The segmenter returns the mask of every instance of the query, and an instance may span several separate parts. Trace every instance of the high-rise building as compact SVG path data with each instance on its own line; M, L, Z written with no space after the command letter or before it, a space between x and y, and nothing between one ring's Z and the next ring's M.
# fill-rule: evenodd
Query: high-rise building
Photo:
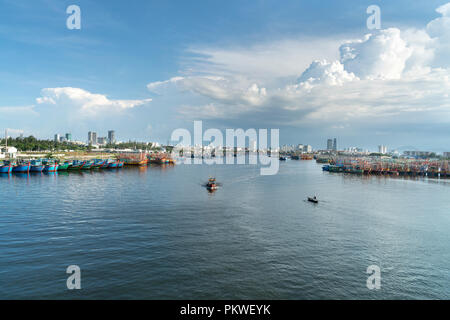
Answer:
M384 154L388 153L387 152L387 146L381 145L379 145L378 148L379 153Z
M55 134L54 137L54 141L56 142L60 142L60 135L59 134Z
M327 142L327 150L333 150L333 143L332 139L328 139Z
M336 151L337 151L337 140L338 139L334 138L333 143L333 150Z
M99 145L103 145L107 143L107 138L105 137L98 137L97 141Z
M97 143L97 134L98 133L94 132L89 131L88 134L88 143L94 145L98 144Z
M108 143L110 144L114 144L116 142L115 137L115 132L114 130L110 130L109 132L108 130Z
M72 137L71 133L66 133L65 135L66 141L72 141Z

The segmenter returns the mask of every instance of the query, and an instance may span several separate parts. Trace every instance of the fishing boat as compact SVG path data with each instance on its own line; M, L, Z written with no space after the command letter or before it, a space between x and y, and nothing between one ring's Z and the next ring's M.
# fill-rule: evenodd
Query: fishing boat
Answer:
M216 179L214 177L210 177L212 178L209 178L208 183L207 181L206 188L210 191L217 190L218 188L218 184L217 186Z
M57 170L60 171L64 171L68 170L69 167L71 163L68 161L67 161L63 163L58 163L58 167Z
M52 172L56 172L58 169L58 164L56 163L47 163L42 171L47 173Z
M117 168L123 168L124 166L124 162L123 161L119 161Z
M282 156L280 156L279 159L281 161L285 161L288 159L286 157Z
M112 161L114 162L109 162L107 168L109 169L113 169L118 168L120 161Z
M33 161L32 160L31 165L30 172L37 172L39 173L43 171L45 166L43 164L41 161L35 161L37 160Z
M13 167L12 172L21 173L29 173L31 168L31 166L30 162L26 162L28 163L24 163L18 164Z
M94 161L85 161L83 165L80 168L80 170L89 170L93 167L94 163Z
M2 162L4 163L0 164L0 173L4 173L8 174L12 172L13 166L10 162Z
M312 197L308 197L308 200L309 202L318 203L319 201L316 196Z
M93 164L92 169L99 169L104 167L108 160L99 159L95 159Z
M85 163L85 161L75 160L74 159L70 165L69 164L68 170L80 170L81 168Z
M124 162L125 165L139 166L143 166L148 164L148 159L146 154L142 152L139 153L135 152L130 152L126 153L123 153L119 154L117 158Z

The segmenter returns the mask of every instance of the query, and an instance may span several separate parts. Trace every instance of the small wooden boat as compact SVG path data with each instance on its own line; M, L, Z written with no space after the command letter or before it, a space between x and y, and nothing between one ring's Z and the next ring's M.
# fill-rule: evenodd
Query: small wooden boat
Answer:
M206 188L210 191L217 190L218 188L218 184L217 186L216 179L212 177L210 179L209 177L208 183L207 181Z
M316 198L316 196L312 197L308 197L308 201L310 202L317 203L320 201Z
M288 159L286 157L282 156L280 156L279 159L281 161L285 161Z

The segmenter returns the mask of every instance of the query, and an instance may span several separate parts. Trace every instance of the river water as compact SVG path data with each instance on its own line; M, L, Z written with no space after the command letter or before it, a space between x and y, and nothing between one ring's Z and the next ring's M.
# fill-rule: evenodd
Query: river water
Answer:
M261 176L257 165L197 165L155 166L75 173L0 176L0 298L5 299L114 299L427 299L450 298L450 180L371 177L322 172L321 166L312 161L289 160L281 163L278 174L271 176ZM81 268L81 290L68 290L66 269L71 264ZM369 265L378 265L381 271L381 289L369 290L366 285ZM202 185L210 176L214 176L223 184L215 193L209 193ZM321 200L318 205L305 201L306 196L315 194Z

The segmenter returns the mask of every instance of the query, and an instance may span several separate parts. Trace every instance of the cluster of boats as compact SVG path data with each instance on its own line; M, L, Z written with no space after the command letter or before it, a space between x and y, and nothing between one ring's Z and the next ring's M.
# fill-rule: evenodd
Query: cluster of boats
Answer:
M54 160L45 159L41 160L21 161L20 162L8 161L0 162L0 173L7 173L5 174L14 173L47 172L52 172L72 170L80 170L103 169L110 169L121 168L124 166L124 162L119 160L104 159L84 160L74 160L61 162Z

